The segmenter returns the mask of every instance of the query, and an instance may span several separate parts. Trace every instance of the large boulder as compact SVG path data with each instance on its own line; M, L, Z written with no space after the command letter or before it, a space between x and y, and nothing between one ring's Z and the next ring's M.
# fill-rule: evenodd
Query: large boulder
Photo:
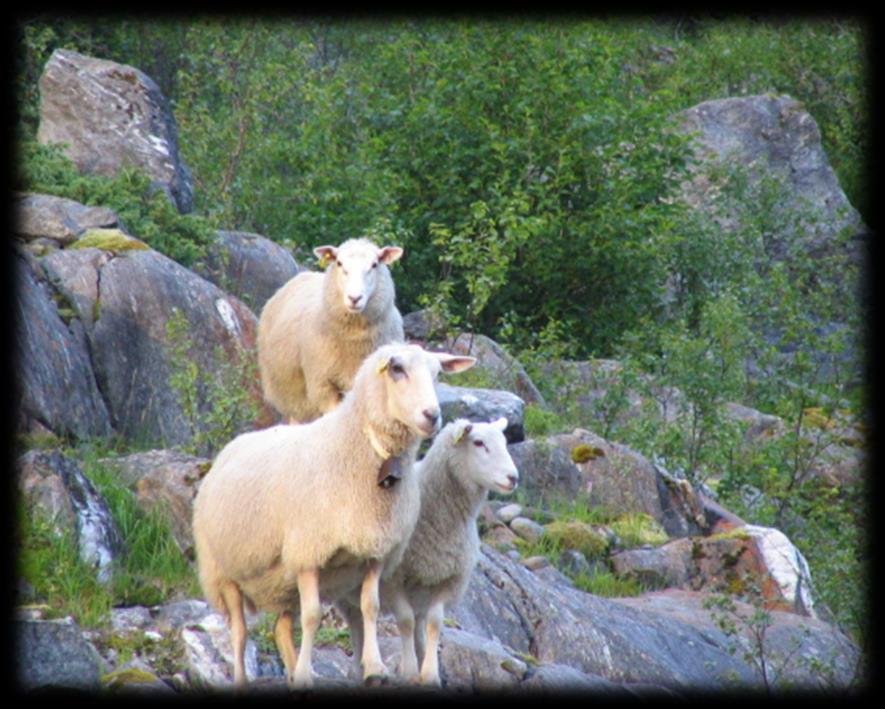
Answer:
M688 606L683 615L662 613L643 605L642 599L605 599L581 591L561 580L548 580L483 544L478 565L463 600L449 612L462 629L493 640L518 653L531 655L543 664L564 664L584 673L618 683L648 683L678 691L690 691L763 686L763 680L741 656L733 654L734 640L705 618L695 623L689 618L697 606ZM804 658L810 667L814 658L837 658L830 666L832 686L844 688L857 679L854 672L860 650L836 628L812 618L772 610L771 632L777 634L779 647L793 646L794 658ZM779 686L818 688L805 667L778 677Z
M640 512L652 516L672 538L705 533L708 529L703 502L698 492L688 481L678 478L625 445L608 441L586 429L575 429L572 433L555 435L540 439L530 439L507 447L521 474L520 485L529 500L536 504L545 505L551 501L583 498L589 505L602 507L614 515Z
M124 540L105 500L75 462L57 450L43 451L35 449L24 454L16 462L18 486L29 507L37 509L58 529L69 532L77 542L80 558L88 565L96 569L98 581L106 584L111 580L112 562L125 552Z
M820 131L814 119L799 102L789 96L765 94L706 101L679 114L682 129L693 137L698 169L685 188L685 196L689 204L703 211L718 186L709 177L709 169L737 164L746 166L751 183L759 183L763 178L774 177L784 182L785 192L778 206L786 214L801 214L803 218L798 227L802 232L792 235L802 237L813 254L825 252L832 247L835 236L846 229L852 234L859 234L865 231L859 215L848 201L822 147ZM780 240L771 245L774 257L783 256L783 233ZM721 223L725 228L740 228L726 216ZM859 260L863 255L857 251L854 256Z
M146 511L157 511L167 516L174 539L183 553L192 557L194 544L192 528L192 504L201 480L211 467L211 460L172 450L150 450L116 458L105 458L100 461L103 465L116 471L122 481L135 492L138 504Z
M259 234L221 230L216 232L216 239L208 246L205 261L196 266L195 270L223 290L235 296L247 304L256 314L260 313L266 301L282 286L299 273L300 267L287 249Z
M18 430L26 432L52 432L59 435L81 438L102 437L111 434L111 418L92 369L88 341L83 325L67 302L49 286L38 263L29 256L22 254L13 257L16 283L15 313L16 335L13 339L17 378L16 400L18 417Z
M68 245L89 229L117 227L119 223L117 215L109 209L102 207L89 207L70 199L49 195L34 193L15 193L14 198L15 202L13 207L15 214L14 230L16 235L28 243L38 239L47 239L55 241L60 246Z
M235 385L244 387L257 406L261 399L257 378L248 365L254 362L256 317L242 302L163 255L150 249L125 251L108 258L106 252L97 249L65 250L47 256L47 267L59 289L68 294L85 323L95 376L109 409L114 430L141 443L158 443L165 446L189 444L195 434L193 414L210 412L212 401L207 386L226 386L234 363L242 363L245 371L238 373ZM183 382L177 377L191 360L203 382ZM176 332L169 324L174 318L186 327Z
M477 357L478 361L470 376L479 376L488 381L487 386L514 392L527 404L535 404L545 406L544 398L521 364L492 339L481 334L463 333L456 338L448 349L452 353Z
M15 675L20 687L25 691L52 690L77 690L83 692L96 692L100 687L100 677L104 668L102 660L96 649L84 637L78 626L69 618L64 620L16 620L14 629L16 642L15 665Z
M156 187L163 190L182 213L192 209L193 189L191 176L179 156L177 129L166 100L153 80L137 69L110 61L85 56L69 50L58 49L53 52L40 78L40 122L37 137L41 144L59 143L81 172L114 177L125 166L141 167L152 179Z
M677 588L696 591L703 590L740 596L750 600L762 600L770 608L816 617L810 572L803 556L783 533L775 529L746 525L725 533L710 536L678 539L656 548L640 548L620 552L612 555L612 566L616 574L635 578L649 588Z
M723 625L734 624L726 639L727 649L734 654L753 657L757 663L764 657L769 674L768 681L772 688L790 690L843 692L860 688L864 680L858 647L836 626L815 618L776 609L769 611L765 627L759 623L756 606L737 600L732 601L733 608L729 611L714 602L721 598L701 592L678 589L665 589L635 597L612 599L612 603L689 625L705 637L718 637ZM723 686L729 686L727 678L722 676ZM756 682L761 682L757 665ZM761 631L763 648L758 647Z
M490 421L505 417L508 422L504 432L507 441L513 443L524 439L524 400L509 391L455 386L439 382L436 389L443 419L448 422L457 418L464 418L474 421Z

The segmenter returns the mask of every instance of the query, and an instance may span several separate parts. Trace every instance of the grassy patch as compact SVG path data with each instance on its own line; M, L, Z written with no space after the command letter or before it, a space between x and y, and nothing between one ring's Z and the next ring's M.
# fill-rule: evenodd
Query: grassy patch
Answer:
M19 553L18 573L30 587L28 593L19 600L24 602L39 601L44 607L44 617L53 618L72 616L82 627L98 627L108 620L113 600L110 592L97 581L94 569L80 559L78 547L73 535L66 531L59 532L49 520L37 510L20 509L18 524L19 542L17 546Z
M165 514L160 509L147 512L140 508L132 491L122 483L114 471L105 467L91 454L87 453L83 463L84 474L93 482L106 501L125 541L127 551L114 573L112 587L115 600L123 605L156 605L177 594L192 596L200 596L198 583L193 570L174 540Z
M604 597L624 597L640 595L643 591L642 587L636 580L619 577L608 571L590 574L578 574L572 579L576 587L591 594Z
M659 546L669 541L669 537L661 525L651 516L645 513L638 512L623 514L608 525L620 538L624 546L633 547L646 545Z

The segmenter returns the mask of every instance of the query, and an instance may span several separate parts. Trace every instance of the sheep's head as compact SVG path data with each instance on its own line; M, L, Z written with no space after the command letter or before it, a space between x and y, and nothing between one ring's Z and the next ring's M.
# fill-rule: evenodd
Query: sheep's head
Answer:
M507 494L513 492L518 484L519 473L507 449L507 443L504 433L508 423L507 418L503 417L493 422L470 422L464 419L460 419L453 423L452 443L460 460L457 468L470 480L481 487Z
M314 253L320 260L321 264L330 264L331 271L330 277L334 279L345 312L356 314L363 312L378 284L380 265L388 266L398 260L403 254L403 248L395 246L378 247L366 239L351 239L336 247L327 245L315 248Z
M381 379L388 416L397 420L418 436L424 438L434 435L441 426L441 413L435 387L435 382L440 371L459 372L471 367L477 362L475 357L429 352L416 345L393 344L380 347L372 358L374 374Z

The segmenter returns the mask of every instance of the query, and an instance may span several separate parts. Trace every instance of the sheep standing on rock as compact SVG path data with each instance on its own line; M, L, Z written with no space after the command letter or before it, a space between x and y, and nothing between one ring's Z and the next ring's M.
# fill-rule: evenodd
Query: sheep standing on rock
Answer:
M194 502L193 525L200 582L209 602L224 613L230 625L235 658L234 681L239 687L246 683L244 660L246 633L244 606L279 613L274 632L291 686L312 686L311 648L322 615L321 600L332 602L342 594L358 590L364 624L361 629L363 678L387 674L377 646L378 582L386 561L397 562L414 528L420 505L419 480L412 467L420 440L435 433L441 420L434 382L439 371L459 372L475 364L475 358L428 352L415 345L395 344L383 346L365 360L341 405L311 423L297 426L281 425L240 435L223 449L202 482ZM303 637L299 657L291 640L294 615L299 606Z
M311 421L334 408L350 388L357 370L365 358L381 345L404 340L402 318L394 303L395 289L388 266L402 257L403 249L396 246L378 247L365 238L347 240L340 247L328 246L317 247L314 252L322 263L330 262L324 273L301 272L283 285L265 304L259 320L257 332L258 363L265 399L293 423Z
M417 525L398 566L390 572L385 572L381 582L381 607L395 614L402 643L400 676L413 680L418 674L419 656L423 656L419 677L422 683L439 685L438 646L445 606L456 602L465 590L478 559L480 543L476 525L477 515L490 489L509 494L518 485L518 472L507 449L507 442L503 432L507 426L507 418L490 423L472 423L462 418L448 424L438 435L424 458L414 465L421 488L421 508ZM348 595L336 604L350 625L356 658L358 662L361 632L361 613L353 595Z

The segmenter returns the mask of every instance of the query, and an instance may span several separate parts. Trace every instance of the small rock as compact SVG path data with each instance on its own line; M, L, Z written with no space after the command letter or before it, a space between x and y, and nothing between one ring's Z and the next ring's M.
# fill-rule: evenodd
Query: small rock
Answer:
M586 575L590 575L591 571L591 566L584 554L579 551L572 549L567 549L559 556L559 567L570 576Z
M522 506L516 503L512 503L503 506L497 510L497 517L502 521L508 524L514 519L522 514L523 510Z
M549 559L541 555L535 555L522 560L522 564L527 568L533 571L535 571L550 565Z
M520 558L515 543L518 538L514 531L509 527L502 524L493 527L484 534L482 539L502 553L516 551L517 556L517 560Z
M544 533L544 527L537 523L525 517L515 517L510 524L510 529L523 539L530 543L536 543Z

